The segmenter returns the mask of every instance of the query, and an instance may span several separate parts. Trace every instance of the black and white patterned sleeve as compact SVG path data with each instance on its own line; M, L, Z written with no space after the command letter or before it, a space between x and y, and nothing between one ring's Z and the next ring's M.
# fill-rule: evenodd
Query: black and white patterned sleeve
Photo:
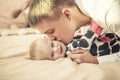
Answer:
M73 39L71 43L67 45L67 50L66 54L69 54L72 50L77 49L79 49L90 50L91 46L97 37L97 36L98 35L93 32L89 30L86 32L86 34L79 38Z

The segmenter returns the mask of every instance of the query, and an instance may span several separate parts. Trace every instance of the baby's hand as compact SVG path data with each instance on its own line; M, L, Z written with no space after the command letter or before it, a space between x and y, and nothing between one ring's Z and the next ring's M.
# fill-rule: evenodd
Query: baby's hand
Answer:
M82 63L93 63L98 64L98 61L96 57L91 55L88 51L80 49L76 49L78 50L73 50L71 54L68 55L69 58L71 58L71 60L79 64Z

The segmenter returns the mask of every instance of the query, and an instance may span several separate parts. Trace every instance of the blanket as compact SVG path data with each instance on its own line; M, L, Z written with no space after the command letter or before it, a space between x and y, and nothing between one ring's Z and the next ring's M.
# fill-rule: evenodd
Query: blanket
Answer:
M69 59L70 58L62 58L55 61L45 60L30 60L29 57L29 47L32 41L33 41L37 38L40 37L40 34L29 34L27 35L20 35L6 36L0 37L0 80L120 80L120 62L108 62L97 64L93 64L87 63L77 64Z

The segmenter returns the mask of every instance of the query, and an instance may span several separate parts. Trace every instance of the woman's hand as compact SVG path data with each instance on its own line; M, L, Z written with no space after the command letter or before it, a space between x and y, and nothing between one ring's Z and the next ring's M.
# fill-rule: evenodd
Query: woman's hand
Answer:
M96 57L91 55L88 51L80 49L76 49L78 50L71 51L73 52L67 56L73 60L71 61L73 61L79 64L82 63L91 63L98 64L98 61Z

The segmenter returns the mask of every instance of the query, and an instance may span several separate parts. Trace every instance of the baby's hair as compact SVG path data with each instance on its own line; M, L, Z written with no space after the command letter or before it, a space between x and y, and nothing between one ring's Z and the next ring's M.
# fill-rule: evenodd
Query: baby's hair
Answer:
M37 39L31 43L30 48L30 52L29 50L30 56L30 58L33 60L41 60L44 55L43 47L44 48L45 48L44 45L43 43L42 45L43 41L44 40Z
M53 18L56 19L57 18L58 19L60 15L60 13L62 9L60 9L64 6L71 6L69 7L75 6L75 4L74 0L32 0L29 11L28 16L28 18L30 25L33 25L31 26L35 25L43 19L47 18L51 18L49 19Z

